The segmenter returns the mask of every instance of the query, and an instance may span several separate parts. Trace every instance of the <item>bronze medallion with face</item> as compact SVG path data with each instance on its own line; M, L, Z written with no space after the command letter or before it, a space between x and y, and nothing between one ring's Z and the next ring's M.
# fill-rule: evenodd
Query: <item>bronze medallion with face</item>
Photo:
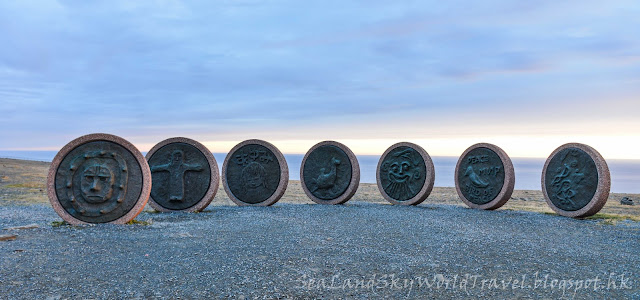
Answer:
M406 142L402 142L393 145L384 152L379 161L376 171L377 185L381 193L385 199L393 204L402 205L416 205L424 201L429 195L433 187L435 176L433 163L427 152L421 147L415 144Z
M205 209L212 201L217 191L219 185L218 166L213 154L202 144L194 140L182 137L173 137L165 140L157 144L147 153L146 157L150 167L153 182L149 204L156 210L164 212L177 211L183 211L196 212Z
M273 204L281 198L285 191L288 184L288 167L283 155L276 147L265 141L253 139L245 141L235 146L227 155L223 164L222 173L222 179L224 188L231 200L238 205L245 206L268 206Z
M66 221L73 224L92 223L127 223L140 213L147 201L151 187L149 167L139 151L127 141L119 137L106 134L90 134L74 140L62 148L53 161L48 174L48 194L52 205L58 214Z

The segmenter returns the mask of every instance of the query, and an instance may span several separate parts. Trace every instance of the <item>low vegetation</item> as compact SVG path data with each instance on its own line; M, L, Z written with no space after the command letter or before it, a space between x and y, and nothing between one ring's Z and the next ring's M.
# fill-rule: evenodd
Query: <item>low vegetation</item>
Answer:
M46 190L46 178L50 163L0 158L0 205L27 205L41 203L49 203ZM600 220L605 224L615 225L617 222L627 220L640 223L640 205L622 205L619 200L626 196L635 200L640 200L640 195L634 194L616 194L611 194L607 203L600 213L585 219L592 220ZM511 199L500 209L518 211L527 211L546 214L555 215L545 202L541 191L517 190L513 194ZM429 197L421 205L428 207L432 204L442 204L462 206L466 207L458 197L455 188L449 187L435 187ZM376 184L368 183L362 183L351 201L361 201L382 204L389 204L380 194ZM299 181L291 181L280 203L313 204L303 191ZM224 205L236 206L228 197L221 185L211 205L216 206ZM149 225L151 222L133 220L129 225ZM51 225L55 227L66 225L65 222L55 223ZM147 208L147 212L153 211Z

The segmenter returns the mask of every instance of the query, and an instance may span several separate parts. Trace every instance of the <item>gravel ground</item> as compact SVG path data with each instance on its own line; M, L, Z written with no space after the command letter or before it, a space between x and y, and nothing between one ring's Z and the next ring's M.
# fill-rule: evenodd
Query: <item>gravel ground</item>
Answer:
M494 298L640 299L640 222L621 221L611 226L597 220L577 220L539 213L507 210L480 211L452 205L430 204L408 207L354 201L340 206L280 203L271 207L211 206L201 213L154 213L146 210L137 219L152 224L75 226L53 226L52 222L60 220L51 207L45 204L0 206L0 228L37 223L40 228L8 231L1 229L0 234L17 233L17 240L0 242L0 299L129 298L367 298L376 297L413 298L489 297Z

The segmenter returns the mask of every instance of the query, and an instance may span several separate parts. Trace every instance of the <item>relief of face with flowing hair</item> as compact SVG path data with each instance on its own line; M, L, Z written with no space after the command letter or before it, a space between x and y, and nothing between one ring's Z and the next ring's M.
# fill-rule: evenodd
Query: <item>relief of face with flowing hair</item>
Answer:
M264 168L261 164L255 162L251 162L243 169L241 174L242 180L245 186L250 189L255 189L261 187L267 187L266 178L266 172Z
M390 153L387 158L382 167L382 171L386 173L389 183L385 186L385 190L390 197L399 200L407 200L415 196L418 191L416 191L411 187L411 183L415 180L420 179L422 175L420 171L417 167L419 163L419 154L413 149L409 148Z

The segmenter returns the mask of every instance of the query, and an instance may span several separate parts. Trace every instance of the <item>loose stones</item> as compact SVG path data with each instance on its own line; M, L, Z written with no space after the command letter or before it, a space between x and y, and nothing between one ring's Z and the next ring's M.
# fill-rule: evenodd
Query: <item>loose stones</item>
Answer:
M153 185L151 191L150 204L155 210L164 212L175 211L187 211L192 212L204 210L212 201L218 189L219 181L218 166L213 154L202 144L194 140L182 137L175 137L160 142L151 149L146 156L152 176Z
M564 216L578 218L590 216L598 212L605 204L608 198L610 190L610 173L605 160L596 150L586 144L570 143L561 146L553 151L545 163L542 174L542 191L548 205L557 213Z
M131 221L141 212L148 200L151 188L151 176L148 164L136 147L122 138L107 134L90 134L78 138L65 145L56 155L49 170L47 183L49 199L55 211L66 221L71 224L98 223L111 223L122 224Z
M349 148L342 144L334 141L324 141L313 146L305 155L303 159L300 171L301 184L307 196L313 201L320 204L342 204L348 201L355 193L358 187L360 178L360 173L358 161L353 153Z
M265 141L253 139L244 141L232 148L226 157L223 164L222 175L223 185L230 199L238 205L243 206L247 205L256 206L268 206L273 204L281 198L285 191L288 184L288 167L283 155L276 147Z
M403 205L416 205L424 201L429 195L433 188L435 176L434 167L433 163L428 153L421 147L415 144L405 142L401 142L393 145L386 150L381 157L378 163L376 171L377 186L384 198L392 204Z
M470 207L477 209L491 210L499 208L507 202L511 196L514 188L515 179L513 166L511 161L507 154L500 148L494 145L485 143L480 143L472 146L464 151L457 163L455 171L455 183L457 192L462 201Z

